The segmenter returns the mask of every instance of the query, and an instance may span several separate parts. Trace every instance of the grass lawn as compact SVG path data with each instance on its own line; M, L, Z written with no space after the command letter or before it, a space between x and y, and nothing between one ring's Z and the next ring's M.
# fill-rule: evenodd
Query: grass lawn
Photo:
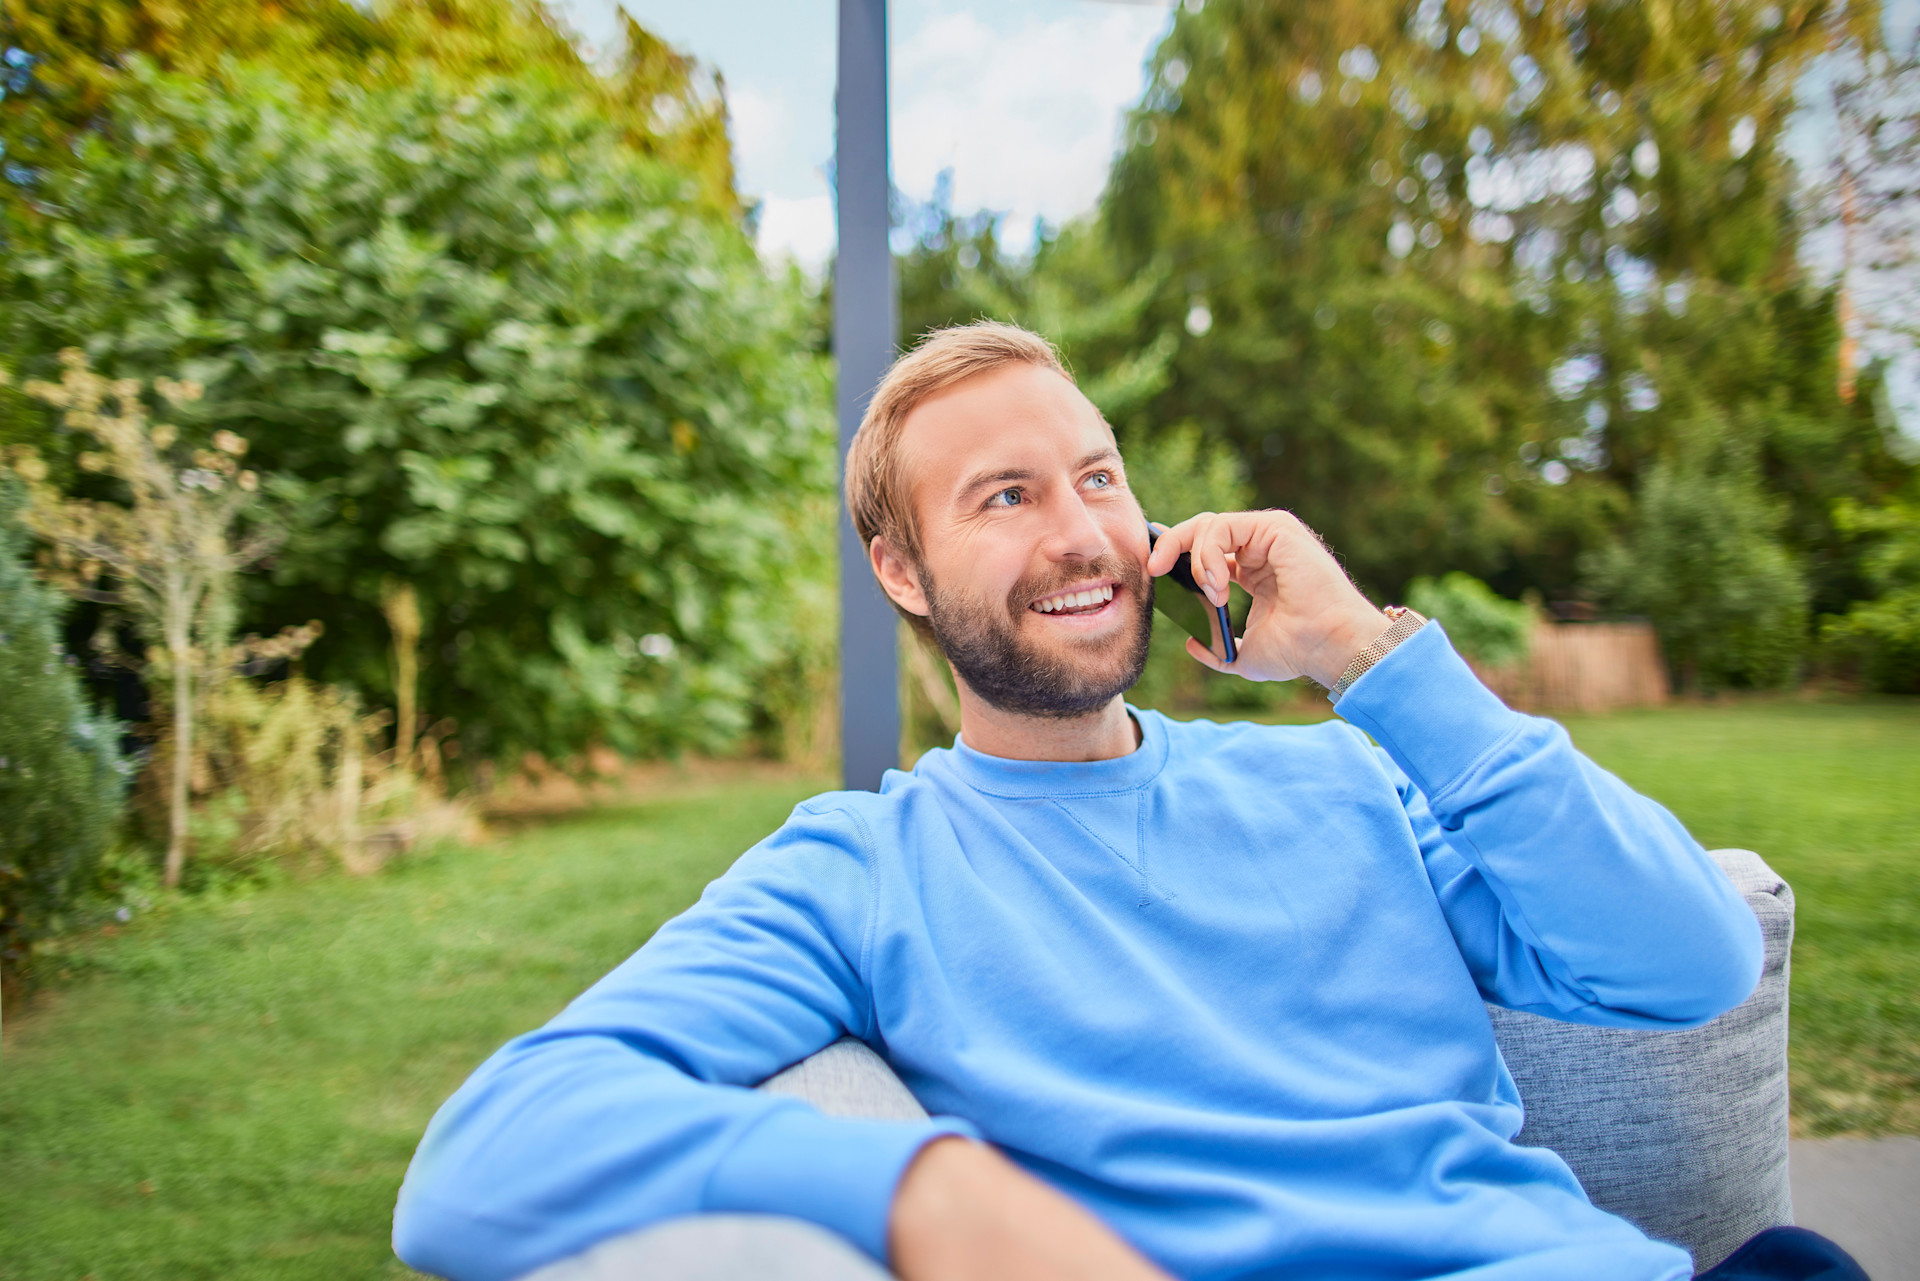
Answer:
M1920 700L1754 701L1564 718L1575 740L1591 757L1673 810L1706 846L1749 848L1761 854L1795 888L1796 932L1792 974L1790 1063L1796 1130L1810 1135L1846 1131L1920 1134Z
M183 1278L335 1281L408 1275L388 1247L393 1197L430 1112L494 1047L547 1018L636 947L814 788L761 782L660 804L607 810L526 831L480 850L446 850L363 880L331 875L222 902L193 902L154 913L87 951L94 973L44 994L26 1014L8 1010L0 1075L0 1277L8 1281L154 1281Z
M7 1015L0 1097L0 1281L406 1276L386 1245L395 1190L428 1115L480 1059L512 1034L539 1023L629 952L813 788L761 780L534 827L485 847L412 859L376 877L294 880L239 898L175 903L84 949L85 973ZM1778 702L1696 706L1568 720L1577 741L1598 759L1676 810L1705 843L1756 848L1795 885L1800 916L1794 979L1794 1107L1803 1130L1920 1131L1920 703Z

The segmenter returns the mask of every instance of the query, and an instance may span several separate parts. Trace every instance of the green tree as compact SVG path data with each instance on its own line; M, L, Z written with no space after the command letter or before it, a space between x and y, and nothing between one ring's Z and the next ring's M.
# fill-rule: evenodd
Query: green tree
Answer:
M821 362L804 351L804 299L796 281L769 279L737 225L710 217L690 176L637 153L594 103L533 77L479 84L424 75L408 88L339 87L320 111L303 89L270 72L235 70L228 81L201 84L137 69L111 100L107 128L80 141L79 165L45 170L38 191L58 217L17 221L0 275L8 347L29 367L76 343L121 377L180 369L207 388L185 430L243 432L293 515L290 541L247 615L263 631L319 615L329 624L308 671L384 694L392 687L381 599L390 579L415 584L422 618L420 708L459 720L468 748L566 753L599 740L630 751L718 745L748 729L767 678L799 650L793 602L820 568L807 560L832 458Z
M1756 466L1737 458L1652 464L1643 480L1635 520L1624 538L1592 558L1592 576L1606 599L1623 610L1646 615L1657 628L1670 663L1682 685L1710 690L1731 686L1766 688L1790 684L1797 678L1807 639L1809 589L1801 563L1781 537L1788 516L1784 502L1764 490Z
M1826 514L1836 494L1874 492L1885 436L1841 403L1834 374L1838 335L1831 298L1808 286L1799 268L1792 172L1778 145L1801 69L1835 40L1873 41L1872 5L1594 5L1547 0L1518 7L1382 0L1330 7L1289 0L1223 0L1177 15L1104 197L1101 220L1123 281L1147 271L1166 282L1144 312L1134 346L1176 335L1170 378L1143 410L1154 423L1197 422L1242 453L1262 501L1291 508L1327 535L1367 586L1390 595L1412 575L1468 568L1511 592L1531 585L1557 596L1577 589L1582 551L1607 542L1648 468L1716 424L1746 433L1767 485L1790 498L1796 548L1832 538Z
M388 0L362 5L343 0L196 0L192 5L153 0L10 0L0 7L0 44L7 52L8 93L0 99L0 135L14 164L31 168L69 164L73 140L108 124L114 95L135 85L128 68L137 57L192 79L229 82L246 65L268 63L296 82L310 101L323 107L340 85L403 87L423 71L464 82L530 74L592 106L616 126L629 147L694 175L703 204L730 219L738 216L722 86L622 13L623 50L610 67L589 66L575 38L541 0Z
M24 497L11 479L0 481L0 690L0 808L0 969L13 972L28 962L34 945L59 927L110 841L118 818L124 783L115 741L118 727L111 718L96 715L87 705L60 639L61 602L57 594L37 582L24 560L30 542L16 518Z
M1117 429L1133 424L1149 401L1168 385L1175 342L1171 334L1149 334L1147 310L1163 281L1152 268L1124 280L1097 228L1081 223L1056 231L1042 227L1030 256L1009 255L999 241L999 217L987 212L958 217L950 206L948 174L942 174L929 203L906 209L902 224L914 237L913 247L898 259L901 345L908 348L931 330L985 318L1018 324L1049 337L1062 351L1083 390Z

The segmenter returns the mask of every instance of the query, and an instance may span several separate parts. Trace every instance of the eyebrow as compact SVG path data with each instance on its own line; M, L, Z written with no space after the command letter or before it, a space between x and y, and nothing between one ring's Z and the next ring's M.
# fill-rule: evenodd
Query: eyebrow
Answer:
M1031 480L1038 474L1028 469L1006 469L1000 471L978 473L968 479L957 492L958 499L964 500L986 485ZM1120 462L1120 455L1114 447L1106 446L1087 454L1074 463L1071 470L1080 471L1104 461Z

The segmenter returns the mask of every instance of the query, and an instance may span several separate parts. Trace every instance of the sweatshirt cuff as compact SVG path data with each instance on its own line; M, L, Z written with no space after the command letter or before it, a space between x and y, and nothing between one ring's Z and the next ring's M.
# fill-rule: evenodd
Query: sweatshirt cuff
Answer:
M1509 708L1483 684L1454 649L1438 620L1428 622L1357 679L1335 706L1336 714L1373 737L1432 802L1525 717Z
M957 1118L936 1118L922 1122L893 1122L830 1117L802 1105L776 1110L754 1126L719 1160L707 1183L703 1209L710 1212L779 1214L801 1218L840 1234L883 1264L887 1262L887 1229L895 1189L908 1164L925 1144L946 1134L981 1140L978 1129Z

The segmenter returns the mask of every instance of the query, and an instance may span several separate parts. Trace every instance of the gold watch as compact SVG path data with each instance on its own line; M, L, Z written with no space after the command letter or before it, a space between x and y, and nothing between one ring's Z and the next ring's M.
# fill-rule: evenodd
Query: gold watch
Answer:
M1428 621L1424 616L1405 606L1388 606L1382 611L1390 621L1388 628L1377 638L1360 651L1348 666L1340 679L1328 694L1330 702L1337 702L1361 676Z

